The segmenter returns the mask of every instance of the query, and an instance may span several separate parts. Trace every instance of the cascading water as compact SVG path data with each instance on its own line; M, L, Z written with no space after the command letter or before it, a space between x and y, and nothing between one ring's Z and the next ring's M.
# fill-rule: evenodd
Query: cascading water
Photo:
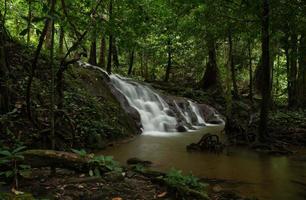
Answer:
M111 80L114 85L127 99L130 105L138 111L140 115L144 133L156 131L161 132L168 132L175 131L176 126L177 122L176 118L167 114L167 111L169 111L169 107L167 103L156 93L149 88L145 86L139 84L135 82L129 81L118 75L110 75Z
M197 104L189 100L184 100L183 103L179 103L174 100L169 104L158 94L149 87L139 83L127 78L114 74L110 75L107 75L110 79L113 86L125 97L128 102L129 106L133 107L139 113L143 131L144 134L152 133L169 132L177 132L179 126L180 127L187 131L192 130L198 129L202 127L212 125L205 122L204 118ZM90 67L99 70L105 74L107 74L104 70L99 67L90 65L86 63L78 63L84 67ZM225 122L214 113L213 115L217 117L220 121L222 125Z

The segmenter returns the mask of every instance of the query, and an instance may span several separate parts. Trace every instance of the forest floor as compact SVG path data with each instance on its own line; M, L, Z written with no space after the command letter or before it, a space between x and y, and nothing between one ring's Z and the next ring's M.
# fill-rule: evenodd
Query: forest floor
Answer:
M46 199L71 200L77 200L81 199L86 200L138 200L152 200L156 199L175 200L179 199L192 200L197 200L206 199L191 193L186 192L174 187L170 187L150 176L131 169L126 169L123 173L111 172L107 173L100 177L92 177L87 174L79 173L72 171L62 169L58 169L55 175L50 175L51 172L49 168L45 168L41 169L33 169L32 174L32 178L21 180L19 184L19 190L23 192L15 191L12 193L8 193L9 187L0 189L0 197L4 200L18 199L23 200ZM244 198L229 190L225 190L218 184L210 184L206 191L210 200L248 200L248 198ZM14 193L18 193L18 195L14 195ZM207 179L204 183L207 184Z

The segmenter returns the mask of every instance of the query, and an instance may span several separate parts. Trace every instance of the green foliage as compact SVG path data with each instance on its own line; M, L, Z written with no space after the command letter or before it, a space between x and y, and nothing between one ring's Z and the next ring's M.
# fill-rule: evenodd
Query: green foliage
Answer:
M204 191L204 189L206 185L200 182L199 183L199 179L191 174L190 174L186 176L182 174L182 171L174 169L172 169L167 173L165 178L164 179L168 185L172 186L173 187L186 187L199 191Z
M75 149L71 149L72 152L79 155L79 156L84 157L88 155L86 151L86 150L83 149L79 150Z
M27 148L25 146L21 146L11 150L4 149L0 149L0 167L3 168L7 169L7 170L0 172L0 177L4 177L9 180L13 179L15 189L16 188L18 188L18 176L21 176L26 178L30 176L30 166L26 165L23 165L22 162L24 160L24 156L22 155L23 151Z
M101 167L104 168L106 168L106 170L113 171L121 172L122 170L118 162L114 161L112 156L105 156L101 155L99 156L94 156L94 157L90 159L89 164L91 168L89 171L89 175L92 176L101 176Z
M89 174L91 176L101 176L102 172L105 170L110 171L114 171L121 172L122 170L118 162L114 161L112 156L107 156L99 155L89 154L83 149L79 150L75 149L71 149L72 152L82 157L89 157L90 159L88 162L90 167Z
M68 111L68 112L72 113L73 119L76 125L76 131L78 138L80 142L84 141L89 138L97 135L101 135L103 139L117 137L124 134L121 129L117 128L118 126L118 116L116 116L114 105L104 105L104 103L99 101L97 98L90 95L84 90L79 88L76 88L71 91L65 92L65 107ZM111 115L106 116L106 113L114 113ZM109 109L113 109L113 111L106 111Z

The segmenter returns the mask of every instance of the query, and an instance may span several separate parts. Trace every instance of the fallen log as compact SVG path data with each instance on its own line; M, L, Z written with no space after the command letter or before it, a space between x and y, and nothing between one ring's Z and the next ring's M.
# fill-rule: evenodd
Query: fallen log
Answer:
M93 157L93 155L91 154L83 156L79 155L75 153L58 151L50 150L28 150L24 152L23 153L24 159L23 163L29 165L33 168L51 167L67 169L80 172L88 172L92 166L89 162ZM99 169L103 172L110 171L107 168L102 165L99 165Z

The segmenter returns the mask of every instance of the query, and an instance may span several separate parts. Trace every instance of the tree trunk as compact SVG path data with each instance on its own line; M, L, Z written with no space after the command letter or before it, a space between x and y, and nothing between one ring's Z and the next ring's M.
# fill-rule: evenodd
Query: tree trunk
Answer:
M290 98L291 93L290 88L291 88L290 75L290 62L289 47L289 37L290 36L286 35L286 39L284 47L286 60L286 65L287 81L287 87L288 103L288 108L289 106L289 100L291 97Z
M261 108L259 126L259 141L265 141L269 134L268 133L268 127L267 127L269 116L269 111L271 95L271 73L270 58L270 54L269 47L270 49L269 27L269 14L270 16L269 0L263 0L262 27L262 53L263 85L264 87L261 88L262 96Z
M59 53L60 57L62 57L64 53L64 44L65 34L64 29L61 25L60 29L59 40Z
M149 79L148 63L148 55L146 51L144 49L144 55L143 53L144 59L143 58L144 64L144 71L145 69L144 74L145 81L148 81Z
M129 58L130 56L129 63L128 75L131 75L133 67L134 61L134 56L135 52L134 47L131 52Z
M68 169L77 171L82 172L88 172L90 169L89 161L93 158L89 155L81 156L77 154L68 152L57 151L51 150L28 150L22 153L23 157L24 155L24 163L29 165L33 168L50 167L54 167ZM108 171L106 167L102 165L100 167L98 166L103 173L104 170L104 172Z
M168 50L168 59L166 71L165 78L165 80L163 81L168 82L172 66L172 45L171 40L169 37L167 42Z
M113 38L112 31L109 36L109 49L108 54L107 67L107 71L110 75L112 71L112 60L113 44ZM109 19L110 23L112 23L112 19L113 5L113 0L110 0L109 11Z
M289 55L290 55L290 71L289 69L290 75L289 79L290 83L288 101L288 106L292 108L297 106L297 56L298 52L297 47L297 36L296 34L292 34L291 37L290 46L291 51Z
M9 70L7 61L6 48L6 40L7 40L5 27L3 23L4 21L4 17L0 16L1 17L0 22L0 114L3 114L8 112L9 110L9 90L7 86L7 84L9 76Z
M38 45L35 52L34 58L32 62L31 71L27 85L26 90L26 97L27 111L28 117L31 122L35 124L32 117L31 106L31 88L33 80L37 66L38 59L45 39L48 29L49 25L51 24L50 22L50 18L48 18L45 20L45 24L42 32L40 36ZM49 9L52 10L53 8Z
M120 66L118 52L118 48L114 39L113 50L113 56L114 66L119 67Z
M97 65L97 56L96 45L97 47L96 43L96 39L95 37L92 39L90 51L90 56L88 62L92 65Z
M215 43L214 39L209 38L207 42L209 53L208 64L207 62L206 70L203 77L201 81L201 88L205 90L211 88L215 88L219 89L218 76L218 70L216 58L216 54Z
M234 98L238 98L238 90L236 78L236 73L234 60L233 49L232 34L230 30L229 33L228 37L229 43L229 54L230 62L231 76L233 87L233 94Z
M231 118L232 114L232 81L232 77L231 72L232 74L231 68L232 56L231 45L228 46L230 46L228 54L228 62L226 68L226 76L225 80L226 90L225 94L226 106L226 117L228 123ZM226 131L228 130L229 126L226 126ZM231 124L225 123L229 125Z
M100 51L99 62L99 66L104 69L105 67L105 62L106 48L106 44L105 37L103 34L101 37Z
M140 73L141 77L144 77L144 49L143 49L140 54Z
M251 104L253 104L253 77L252 62L252 55L251 42L249 39L248 43L248 47L249 61L249 96Z
M299 78L298 76L299 82L299 90L298 105L305 108L306 106L306 34L303 34L300 39L299 56Z
M55 8L56 0L51 0L51 9L52 7L50 14L52 19L50 25L51 23L51 29L50 54L50 58L51 76L51 87L50 91L51 95L50 117L51 131L51 145L52 149L55 149L55 89L55 77L54 58L54 36L55 32L54 21Z
M32 12L32 1L30 0L28 2L28 17L27 32L27 45L31 44L30 43L31 33L31 28Z

